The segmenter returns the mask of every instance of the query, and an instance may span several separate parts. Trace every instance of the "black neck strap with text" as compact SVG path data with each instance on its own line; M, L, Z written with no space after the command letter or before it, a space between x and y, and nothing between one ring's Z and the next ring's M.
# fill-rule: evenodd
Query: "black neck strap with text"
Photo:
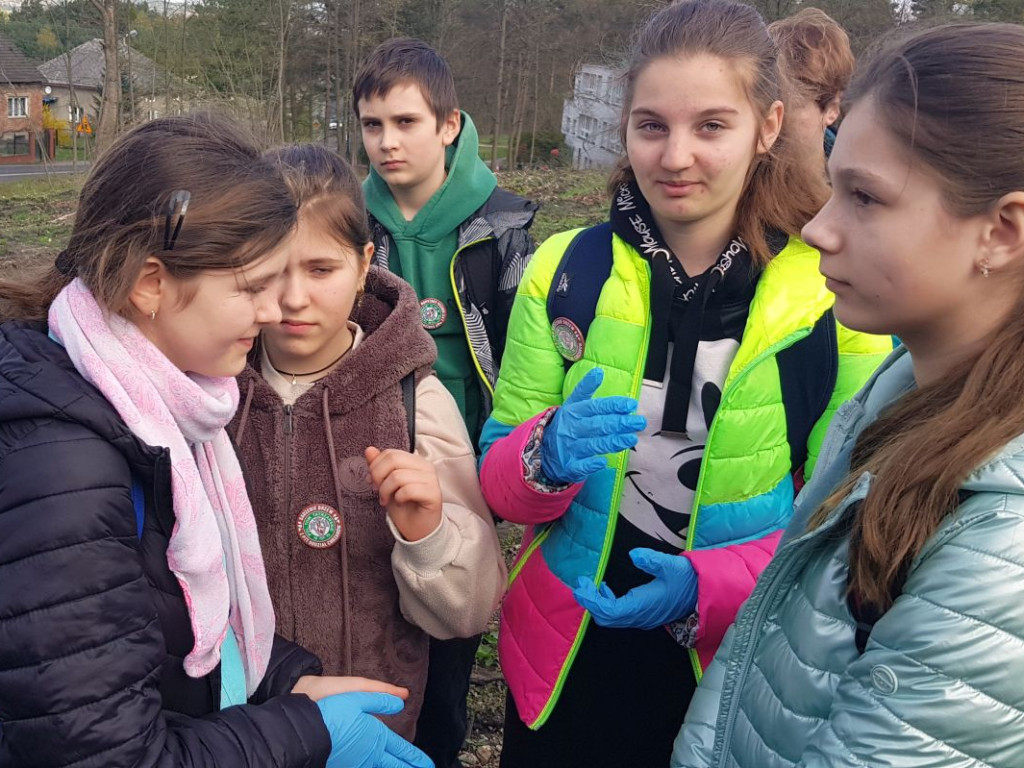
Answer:
M686 434L688 412L698 347L709 306L722 303L723 297L742 295L752 297L753 286L750 251L738 236L731 239L710 269L697 276L690 276L662 237L649 206L635 182L620 185L612 202L610 218L614 232L633 247L651 265L651 333L644 378L661 383L665 378L670 340L675 344L665 402L661 432Z

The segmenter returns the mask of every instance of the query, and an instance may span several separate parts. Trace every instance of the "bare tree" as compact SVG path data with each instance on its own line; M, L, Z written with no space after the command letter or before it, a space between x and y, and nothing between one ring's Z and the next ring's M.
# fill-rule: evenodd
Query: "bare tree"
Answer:
M498 141L502 126L502 115L505 67L505 57L508 19L512 0L502 0L500 26L500 33L498 55L498 74L494 126L492 135L491 158L491 170L497 170L497 155Z
M118 132L121 83L118 62L116 4L116 0L90 0L101 16L103 29L104 75L102 98L96 133L95 146L100 152L112 143Z
M279 16L278 45L277 97L277 140L282 142L286 139L285 124L285 88L287 60L288 36L292 12L292 3L288 0L279 0L278 6Z

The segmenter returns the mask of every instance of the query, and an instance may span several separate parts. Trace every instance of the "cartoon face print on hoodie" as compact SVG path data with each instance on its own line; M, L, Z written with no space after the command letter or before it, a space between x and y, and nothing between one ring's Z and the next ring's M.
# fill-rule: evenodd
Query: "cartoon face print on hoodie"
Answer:
M698 343L687 421L689 431L688 436L661 434L661 426L668 373L663 384L644 380L640 396L639 413L647 418L648 425L630 456L620 509L620 527L626 522L635 530L629 538L632 546L646 546L668 551L684 549L707 435L721 399L722 388L740 343L732 337Z

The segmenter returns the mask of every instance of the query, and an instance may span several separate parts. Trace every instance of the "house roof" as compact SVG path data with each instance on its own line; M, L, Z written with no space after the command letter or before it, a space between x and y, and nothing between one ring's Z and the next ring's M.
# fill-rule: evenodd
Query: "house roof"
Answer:
M13 43L10 39L0 34L0 90L4 86L11 84L41 84L46 81L37 68Z
M70 51L71 71L71 78L76 88L102 90L105 67L103 41L97 37L78 46ZM150 88L155 83L158 87L162 82L162 77L153 61L132 48L131 55L132 79L136 88ZM62 54L38 66L38 70L51 85L68 86L68 54ZM129 49L122 41L119 45L119 56L122 62L126 61ZM127 77L127 63L121 63L122 75Z

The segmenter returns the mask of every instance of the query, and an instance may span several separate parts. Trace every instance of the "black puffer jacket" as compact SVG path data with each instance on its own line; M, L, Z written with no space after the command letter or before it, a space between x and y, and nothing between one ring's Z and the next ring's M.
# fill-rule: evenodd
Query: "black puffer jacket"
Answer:
M304 696L286 695L300 675L320 673L317 659L299 647L277 638L267 675L248 706L219 711L220 669L200 680L186 677L181 662L194 643L183 595L165 560L172 524L169 451L144 445L129 430L108 402L78 374L62 348L50 340L41 326L24 323L0 324L0 765L93 768L119 766L247 766L324 767L331 741L315 704ZM141 481L146 500L144 531L140 542L130 493L132 476Z

